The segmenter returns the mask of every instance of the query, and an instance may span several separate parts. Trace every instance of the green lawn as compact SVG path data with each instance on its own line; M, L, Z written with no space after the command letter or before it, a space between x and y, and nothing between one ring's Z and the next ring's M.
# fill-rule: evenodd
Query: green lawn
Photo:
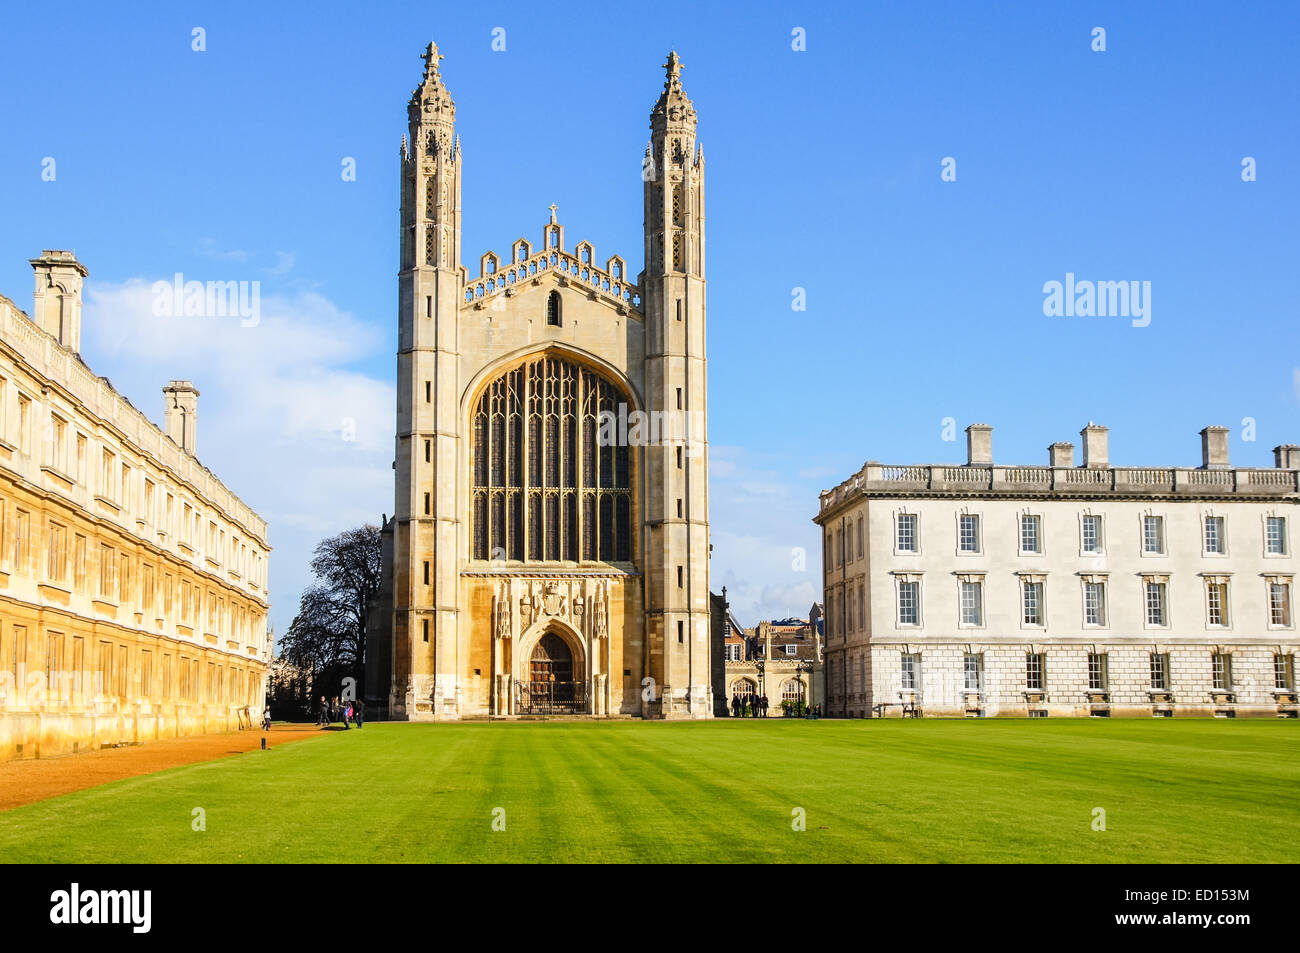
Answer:
M1059 720L1041 721L720 721L700 723L581 722L443 725L382 724L114 783L0 814L0 860L7 862L585 862L767 861L802 862L1292 862L1300 842L1300 734L1295 723L1200 720ZM206 832L190 829L196 806L206 813ZM1106 831L1093 831L1093 808L1105 809ZM505 831L493 831L493 809L504 808ZM795 808L805 811L806 831L792 830Z

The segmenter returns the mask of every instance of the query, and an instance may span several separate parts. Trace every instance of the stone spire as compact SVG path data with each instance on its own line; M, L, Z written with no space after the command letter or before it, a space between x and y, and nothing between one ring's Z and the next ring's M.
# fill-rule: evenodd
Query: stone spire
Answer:
M438 52L436 44L431 41L422 55L425 65L422 82L413 92L408 105L408 117L412 150L434 155L442 151L450 151L454 146L455 104L440 75L439 62L443 57Z
M654 107L651 116L651 129L657 133L661 133L668 127L694 130L696 123L696 115L691 101L684 91L681 80L681 72L683 68L680 59L673 50L664 65L666 72L666 80L664 89Z

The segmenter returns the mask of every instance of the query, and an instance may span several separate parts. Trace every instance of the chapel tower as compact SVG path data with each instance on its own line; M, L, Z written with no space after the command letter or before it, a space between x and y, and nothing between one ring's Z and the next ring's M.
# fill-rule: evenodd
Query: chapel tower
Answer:
M434 698L454 706L457 617L457 560L436 558L438 551L453 555L457 550L456 475L460 438L457 373L461 190L461 149L454 127L455 105L440 76L438 47L432 41L425 50L423 79L408 103L408 135L401 147L401 241L399 283L398 404L395 474L394 546L395 550L393 661L395 669L408 677L390 686L391 702L414 712L414 697Z
M645 383L647 406L680 431L685 441L662 440L646 448L645 565L646 621L650 674L663 689L664 714L696 714L711 707L709 637L709 543L706 422L707 402L704 231L704 155L696 140L696 113L682 86L680 58L673 51L666 62L666 85L651 113L651 137L643 164L645 259L643 282L646 320Z
M401 150L398 378L394 518L384 524L384 588L372 614L365 694L395 717L418 720L566 715L686 718L711 718L703 225L703 158L695 143L695 113L682 88L677 54L669 55L667 83L652 113L644 180L645 270L634 279L618 253L601 260L589 239L568 243L554 203L537 243L520 233L503 254L486 250L471 273L461 256L461 154L453 101L441 78L437 46L426 48L423 79L408 104L409 129Z

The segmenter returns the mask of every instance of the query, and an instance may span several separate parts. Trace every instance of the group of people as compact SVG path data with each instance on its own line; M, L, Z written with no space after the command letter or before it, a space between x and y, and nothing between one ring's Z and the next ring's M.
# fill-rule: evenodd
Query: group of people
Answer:
M328 727L341 720L345 729L350 729L350 723L355 723L357 728L362 728L364 719L364 701L359 698L344 703L336 696L328 701L325 696L321 696L319 704L316 723L320 727Z
M738 694L734 694L731 703L731 708L734 717L744 717L748 713L750 717L767 717L768 707L767 695L759 696L750 695L743 698Z

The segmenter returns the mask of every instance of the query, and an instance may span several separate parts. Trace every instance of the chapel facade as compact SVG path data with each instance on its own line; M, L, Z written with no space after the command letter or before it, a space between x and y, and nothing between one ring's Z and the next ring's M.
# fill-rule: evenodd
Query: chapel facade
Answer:
M398 378L394 518L385 524L385 613L368 646L366 696L387 704L392 718L427 720L560 714L684 718L711 717L704 197L704 156L696 141L696 113L681 84L681 61L669 54L665 86L651 112L651 137L643 160L644 270L635 276L619 254L599 261L591 241L568 242L554 204L537 240L520 234L503 254L483 253L472 272L462 258L462 154L452 97L442 79L437 46L426 48L423 79L408 103L408 135L402 139Z

